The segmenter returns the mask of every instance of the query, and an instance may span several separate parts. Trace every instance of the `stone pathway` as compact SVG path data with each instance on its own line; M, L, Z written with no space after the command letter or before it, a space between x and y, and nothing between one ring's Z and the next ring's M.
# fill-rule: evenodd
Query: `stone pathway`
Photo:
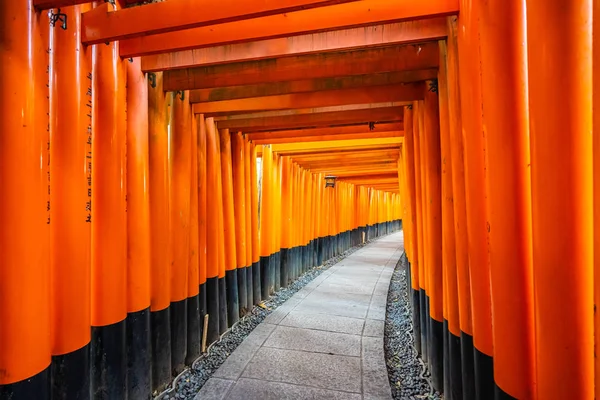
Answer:
M325 271L268 316L236 349L196 395L195 400L248 400L311 399L368 400L391 399L388 375L385 363L383 340L388 288L391 276L403 250L403 232L397 232L369 244Z

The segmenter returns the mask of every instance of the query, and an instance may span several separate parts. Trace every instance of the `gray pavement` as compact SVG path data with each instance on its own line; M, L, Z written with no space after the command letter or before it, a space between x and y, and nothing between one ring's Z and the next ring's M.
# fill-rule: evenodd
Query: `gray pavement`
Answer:
M390 400L391 396L383 348L384 323L389 283L394 269L403 251L403 233L398 232L368 244L322 273L266 318L236 349L196 395L195 400L280 400L328 399L337 400Z

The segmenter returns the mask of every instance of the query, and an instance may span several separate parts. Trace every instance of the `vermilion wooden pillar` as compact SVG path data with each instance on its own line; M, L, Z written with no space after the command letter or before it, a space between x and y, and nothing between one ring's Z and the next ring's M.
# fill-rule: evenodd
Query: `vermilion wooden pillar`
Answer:
M0 398L26 399L30 398L49 399L51 349L50 322L50 224L49 183L48 88L46 43L48 28L47 13L35 13L31 1L2 1L0 5L0 21L2 32L0 59L2 71L0 75L0 107L2 114L0 121L0 218L0 294L0 371Z
M464 149L466 206L471 289L471 304L473 327L475 386L477 399L487 399L494 397L492 327L488 247L486 188L483 131L481 115L481 104L480 59L479 28L478 24L479 12L479 1L461 0L461 11L458 21L458 39L462 129ZM471 339L465 335L466 340Z
M593 288L593 193L592 93L590 86L592 79L592 0L551 1L529 0L527 4L527 31L531 158L533 237L533 256L535 299L537 375L537 398L550 400L567 398L590 399L594 397Z
M150 212L149 174L148 85L146 76L141 70L141 60L137 58L125 64L127 80L127 237L127 307L128 313L126 323L127 349L127 390L129 398L146 398L151 396L151 370L152 366L150 316L151 294L151 261Z
M481 1L480 10L481 68L482 87L483 119L485 130L487 202L493 325L494 355L494 371L496 399L512 398L531 399L535 396L533 286L531 219L531 193L528 112L527 101L527 67L525 39L525 0L506 2Z

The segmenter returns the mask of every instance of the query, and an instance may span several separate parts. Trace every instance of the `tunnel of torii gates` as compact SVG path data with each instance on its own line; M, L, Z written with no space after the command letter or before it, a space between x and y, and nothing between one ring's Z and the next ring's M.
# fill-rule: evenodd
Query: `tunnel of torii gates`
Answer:
M593 29L600 29L598 0L358 0L301 0L253 1L171 0L141 5L123 1L91 4L76 0L3 0L0 5L0 399L146 399L159 392L209 345L255 306L311 268L352 247L403 227L409 267L415 346L430 369L433 386L450 399L598 399L600 369L594 351L600 319L594 312L600 286L600 234L600 185L598 160L600 123L593 124L592 99L600 93L600 79L593 80L593 61L600 63L600 45L593 46Z

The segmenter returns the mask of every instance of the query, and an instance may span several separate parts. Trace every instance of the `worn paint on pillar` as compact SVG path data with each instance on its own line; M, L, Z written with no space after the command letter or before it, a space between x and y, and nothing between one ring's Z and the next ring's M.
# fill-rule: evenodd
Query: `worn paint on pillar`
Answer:
M21 399L34 398L49 399L51 349L50 322L50 234L49 183L48 88L46 41L48 29L47 13L35 13L31 1L0 2L0 19L3 29L2 46L12 50L0 52L2 71L0 78L0 99L3 116L0 122L0 178L3 194L0 198L0 214L2 238L0 242L0 291L4 300L0 312L0 371L0 397Z
M137 58L125 63L127 82L127 239L127 310L126 331L127 361L127 393L129 398L150 398L152 392L151 385L151 367L152 363L151 352L150 311L151 294L150 249L151 240L150 235L149 172L148 131L148 85L145 75L141 70L141 60Z
M592 0L580 0L560 3L531 0L527 2L528 70L531 149L531 168L533 235L533 272L535 288L537 399L594 398L593 289L593 188L592 93L589 86L592 81ZM568 218L568 223L561 223L558 230L556 222ZM547 27L561 25L560 32Z

